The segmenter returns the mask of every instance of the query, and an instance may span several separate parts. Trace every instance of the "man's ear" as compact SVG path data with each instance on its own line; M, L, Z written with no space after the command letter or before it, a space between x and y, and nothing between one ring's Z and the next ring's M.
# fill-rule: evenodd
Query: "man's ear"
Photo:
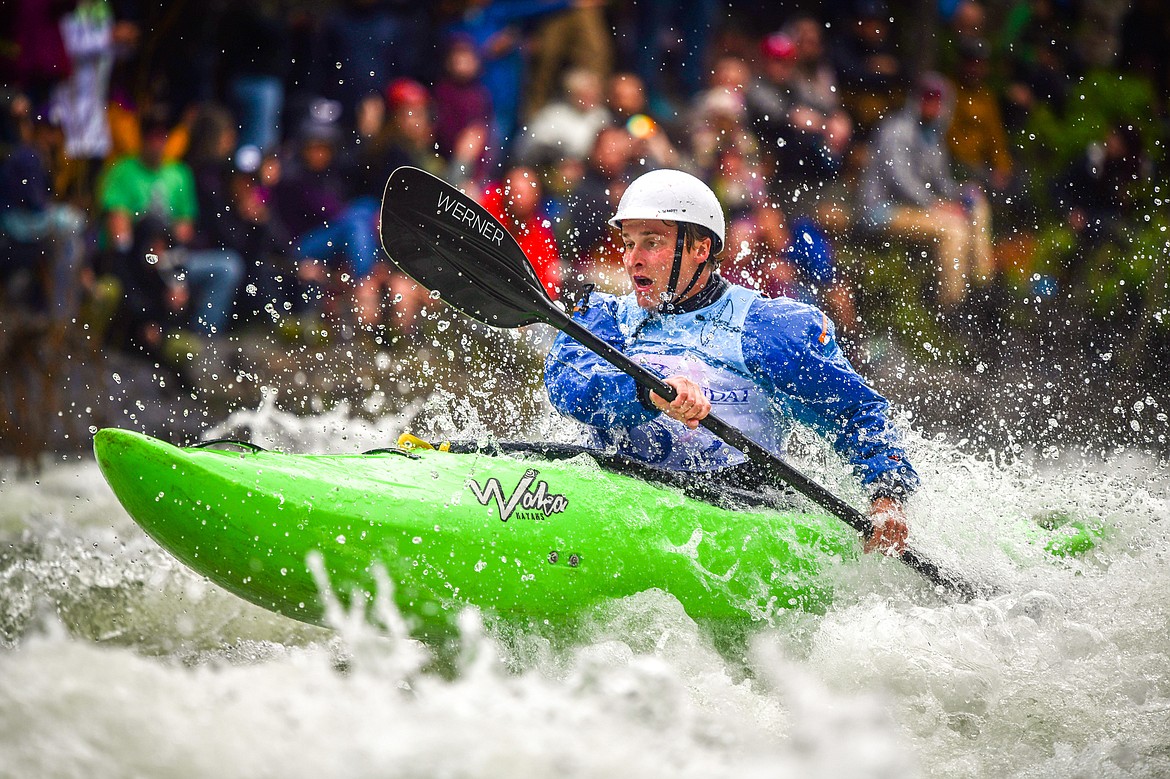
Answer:
M713 247L712 239L704 237L697 242L698 253L697 251L696 258L701 261L705 261L711 259L711 251Z

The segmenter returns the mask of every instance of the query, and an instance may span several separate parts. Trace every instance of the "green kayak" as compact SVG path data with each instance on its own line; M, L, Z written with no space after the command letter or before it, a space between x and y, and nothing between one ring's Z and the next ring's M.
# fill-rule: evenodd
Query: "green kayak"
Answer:
M764 619L782 609L823 607L829 596L825 568L860 551L857 536L835 518L756 507L740 511L695 499L679 489L603 469L587 454L568 459L430 450L390 450L354 455L300 455L249 449L180 448L135 432L107 428L95 436L95 450L102 472L126 510L151 537L190 568L246 600L298 620L320 624L325 614L308 558L318 552L331 587L343 603L373 596L379 565L391 577L396 604L420 636L444 634L457 607L469 603L497 616L553 623L581 617L604 601L657 588L672 594L694 619L750 621Z

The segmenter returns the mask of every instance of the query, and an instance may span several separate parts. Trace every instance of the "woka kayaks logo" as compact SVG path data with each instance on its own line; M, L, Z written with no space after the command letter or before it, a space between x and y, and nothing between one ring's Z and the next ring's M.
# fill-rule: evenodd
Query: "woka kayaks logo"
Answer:
M513 518L527 520L542 520L565 511L568 505L568 498L562 494L550 493L546 481L537 481L538 471L534 469L528 469L508 496L504 495L500 482L497 478L490 478L482 488L475 479L469 480L469 485L478 502L485 506L490 506L492 501L496 502L501 520L505 522Z

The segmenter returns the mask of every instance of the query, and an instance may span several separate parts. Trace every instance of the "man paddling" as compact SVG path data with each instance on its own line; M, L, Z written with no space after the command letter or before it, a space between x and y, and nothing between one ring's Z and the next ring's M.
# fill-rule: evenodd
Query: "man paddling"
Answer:
M787 298L769 299L752 290L729 283L718 274L718 255L723 247L726 221L716 196L702 181L682 171L660 170L642 175L628 187L610 224L622 231L624 265L634 290L624 297L594 292L584 299L573 317L597 336L659 374L678 392L673 402L639 388L633 379L566 335L559 333L545 364L545 383L554 407L588 426L600 446L615 447L620 454L666 469L695 472L716 471L744 464L746 457L698 425L711 411L773 452L782 454L790 428L798 421L821 433L850 464L871 498L870 517L875 527L865 551L902 552L908 532L902 503L920 481L901 446L899 434L887 418L888 403L855 372L837 345L832 322L820 310Z

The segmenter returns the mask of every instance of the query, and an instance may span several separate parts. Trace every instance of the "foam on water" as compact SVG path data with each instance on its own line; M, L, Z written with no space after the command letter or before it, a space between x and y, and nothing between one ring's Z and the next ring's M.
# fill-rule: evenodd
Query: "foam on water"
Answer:
M615 603L570 646L523 633L498 634L467 613L455 673L438 673L383 608L385 626L377 629L337 613L335 632L303 626L251 606L194 576L149 541L120 509L91 462L52 465L37 482L6 477L0 485L0 776L548 776L922 776L973 777L1158 776L1170 772L1170 504L1170 480L1158 461L1125 453L1091 464L964 453L942 441L911 436L909 447L926 483L911 513L915 545L944 566L1002 589L996 597L967 604L947 603L896 562L870 557L840 570L836 603L823 614L787 612L751 636L746 652L719 650L669 595L653 591ZM297 450L347 450L386 445L412 417L359 422L342 410L305 420L266 408L232 419L220 433L249 430L254 440ZM1083 558L1057 559L1047 553L1034 518L1053 512L1101 523L1107 530L1097 549ZM811 472L845 492L846 476L812 457Z

